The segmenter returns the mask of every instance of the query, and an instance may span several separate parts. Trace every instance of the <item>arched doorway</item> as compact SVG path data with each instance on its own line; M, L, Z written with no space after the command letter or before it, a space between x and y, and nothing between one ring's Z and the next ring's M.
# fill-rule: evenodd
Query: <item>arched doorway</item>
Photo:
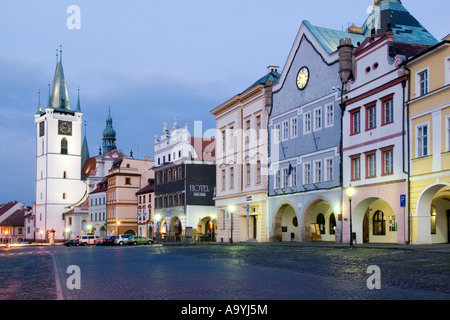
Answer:
M180 218L176 216L171 219L171 220L169 228L169 234L173 236L180 236L182 233L182 226Z
M446 243L450 242L450 185L442 183L430 186L422 192L418 199L416 212L417 220L415 223L416 235L413 234L413 237L417 238L417 243L421 244Z
M275 218L275 241L283 242L294 241L298 241L299 239L298 224L298 220L296 212L293 206L289 204L283 204L276 213Z
M335 242L336 224L336 217L332 206L324 199L319 198L313 200L305 209L302 218L302 222L301 226L302 236L301 234L302 241L308 242L314 240L311 232L313 224L314 230L318 229L318 233L314 234L314 239L322 241Z
M385 200L375 197L371 197L363 200L356 205L352 214L352 225L353 233L356 234L356 243L397 243L398 222L402 219L402 215L396 214L390 204Z
M130 229L127 230L123 233L125 234L132 235L136 235L136 232L134 230Z

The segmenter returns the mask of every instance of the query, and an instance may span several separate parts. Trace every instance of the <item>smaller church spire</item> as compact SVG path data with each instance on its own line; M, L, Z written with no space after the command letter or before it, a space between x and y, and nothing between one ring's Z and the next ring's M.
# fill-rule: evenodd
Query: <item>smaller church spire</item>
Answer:
M38 94L38 108L36 114L40 114L42 112L41 107L40 91L39 89Z
M80 100L80 89L78 86L78 94L77 107L76 112L77 112L81 113Z

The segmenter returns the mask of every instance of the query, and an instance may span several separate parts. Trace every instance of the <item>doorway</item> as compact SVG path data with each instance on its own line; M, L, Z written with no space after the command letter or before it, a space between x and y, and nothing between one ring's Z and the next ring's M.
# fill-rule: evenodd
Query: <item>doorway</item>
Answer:
M364 216L363 221L363 243L369 243L369 210L368 208Z

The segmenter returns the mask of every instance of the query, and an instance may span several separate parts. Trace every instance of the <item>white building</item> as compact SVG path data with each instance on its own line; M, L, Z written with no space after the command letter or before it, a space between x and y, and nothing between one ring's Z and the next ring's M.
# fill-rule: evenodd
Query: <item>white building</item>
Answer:
M36 229L35 239L40 239L40 231L44 232L47 237L47 230L54 238L49 240L63 241L65 237L65 222L63 218L63 214L86 201L88 193L88 186L81 178L82 154L82 120L83 114L80 109L79 96L76 110L72 110L70 107L62 63L62 51L61 56L57 64L52 87L46 108L42 110L40 104L35 115L36 135Z

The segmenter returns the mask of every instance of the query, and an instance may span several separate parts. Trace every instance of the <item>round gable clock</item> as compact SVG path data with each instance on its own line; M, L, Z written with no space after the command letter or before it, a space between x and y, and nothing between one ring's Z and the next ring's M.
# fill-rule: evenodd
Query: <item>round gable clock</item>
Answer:
M299 71L297 77L297 85L300 90L302 90L307 86L309 79L309 71L307 67L302 67Z

